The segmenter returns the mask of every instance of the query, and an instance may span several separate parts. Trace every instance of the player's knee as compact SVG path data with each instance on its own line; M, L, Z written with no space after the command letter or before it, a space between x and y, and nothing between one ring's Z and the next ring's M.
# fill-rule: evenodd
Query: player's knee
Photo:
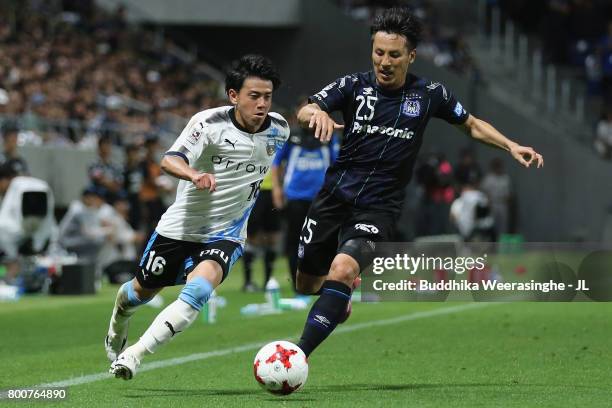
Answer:
M348 255L356 264L358 271L366 269L372 263L375 252L375 243L370 239L363 237L358 237L350 239L343 243L339 250L339 255Z
M296 276L296 291L301 294L307 295L311 295L317 293L320 289L324 281L324 277L317 277L301 273L298 269Z
M188 304L196 310L200 311L205 303L207 302L213 290L212 284L206 279L200 276L197 276L187 282L179 296L181 300Z
M150 301L161 289L150 289L142 287L136 279L132 279L131 281L126 282L123 286L127 292L129 302L134 305L138 305L146 303Z
M329 275L329 279L345 283L349 287L351 286L354 280L359 274L359 267L358 262L346 255L340 253L340 256L337 256L332 263Z

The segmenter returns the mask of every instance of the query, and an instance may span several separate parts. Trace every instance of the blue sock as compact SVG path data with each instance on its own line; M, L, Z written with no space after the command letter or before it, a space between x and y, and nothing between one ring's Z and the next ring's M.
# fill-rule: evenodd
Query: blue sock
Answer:
M140 299L135 292L133 285L133 279L121 285L120 292L124 292L127 297L127 306L130 307L139 306L148 302L152 299L151 298L147 299Z
M351 288L343 283L336 281L326 281L321 290L321 294L319 298L313 305L309 313L300 341L298 345L304 352L308 356L329 336L346 313L347 306L351 296Z
M194 308L195 310L200 311L205 303L207 302L213 290L211 283L207 280L198 276L186 283L179 296L180 299Z

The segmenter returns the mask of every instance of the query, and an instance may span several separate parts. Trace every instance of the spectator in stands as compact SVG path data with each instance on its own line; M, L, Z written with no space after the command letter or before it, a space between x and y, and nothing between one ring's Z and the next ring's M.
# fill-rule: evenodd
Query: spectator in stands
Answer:
M416 227L416 234L419 236L441 235L449 232L450 228L448 221L448 214L450 209L450 205L454 199L453 178L453 171L451 165L442 154L432 153L427 156L426 160L419 165L416 170L416 181L421 189L421 200L418 212Z
M71 203L67 212L62 219L59 228L59 245L68 251L74 253L83 261L93 264L97 262L99 253L106 241L110 241L113 233L112 223L108 221L114 217L114 209L104 201L105 193L95 186L90 186L83 191L81 199Z
M109 212L109 218L104 220L108 224L110 232L102 247L98 256L98 261L99 267L103 270L109 266L117 262L124 262L128 261L133 262L137 262L137 252L144 241L144 235L134 230L128 222L129 210L130 206L126 198L121 195L113 204L114 211ZM128 269L129 272L134 269Z
M594 142L594 147L598 154L602 157L606 159L612 159L612 106L607 107L604 115L597 124L596 129L596 134Z
M141 165L140 148L134 144L130 144L125 147L125 160L123 172L123 189L126 195L126 199L129 205L128 218L129 223L133 229L140 230L142 219L142 204L140 200L140 194L142 187L144 176L143 169Z
M492 242L496 240L495 220L492 215L491 206L487 197L483 192L478 189L478 179L474 178L465 181L462 185L460 196L452 203L450 211L450 217L464 241L469 242Z
M3 152L0 156L0 165L8 164L17 175L26 175L29 173L27 164L24 158L20 157L17 151L18 143L18 129L14 126L8 125L4 128L3 135Z
M140 192L140 199L142 204L143 214L143 220L146 236L150 236L154 231L157 224L162 214L166 211L166 207L163 201L163 194L172 191L174 186L169 178L162 173L159 156L159 140L153 136L148 136L145 141L145 156L141 164L141 170L143 175L142 186Z
M455 181L458 183L459 187L470 182L480 181L482 176L482 171L475 158L473 151L469 148L465 148L461 150L459 163L455 166L454 175Z
M112 142L110 138L106 137L101 137L98 142L98 161L91 165L88 172L91 185L97 189L102 195L104 199L107 203L113 203L121 191L123 183L123 178L121 170L111 161L112 151Z
M505 171L503 162L500 158L496 158L490 161L489 171L483 179L481 186L483 192L486 193L490 201L497 232L500 234L509 232L509 214L512 195L512 185L510 177Z
M19 262L20 256L37 254L43 251L53 237L56 230L55 220L53 215L54 207L54 199L51 189L45 181L31 177L23 176L18 176L13 167L9 164L0 165L0 195L2 199L0 207L0 253L7 270L5 280L10 283L16 278L19 272Z

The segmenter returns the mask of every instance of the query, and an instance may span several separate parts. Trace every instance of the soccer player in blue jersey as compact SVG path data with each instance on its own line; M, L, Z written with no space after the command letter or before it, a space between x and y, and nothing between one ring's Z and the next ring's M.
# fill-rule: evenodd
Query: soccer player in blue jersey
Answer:
M510 140L488 123L473 116L466 109L444 85L409 73L410 66L414 62L421 31L420 22L406 8L393 8L384 11L371 26L373 70L341 77L310 98L310 103L299 111L298 120L302 126L314 130L315 137L324 141L329 139L335 129L344 129L344 138L338 158L327 172L324 185L313 203L304 222L300 243L296 284L298 291L307 294L321 294L309 313L299 345L307 356L347 317L353 285L361 270L366 268L371 262L376 243L390 240L401 209L405 188L409 181L428 121L433 117L443 119L477 140L508 151L525 168L535 163L539 169L543 164L543 157L532 148L520 145ZM344 120L344 127L336 123L328 114L340 110Z
M275 208L284 208L287 224L285 239L286 249L293 286L295 287L295 276L297 271L298 245L303 223L312 202L322 186L327 168L335 161L339 147L336 136L328 142L322 142L305 129L292 128L290 138L275 156L271 170L273 186L272 194ZM297 107L296 111L308 103L305 96Z

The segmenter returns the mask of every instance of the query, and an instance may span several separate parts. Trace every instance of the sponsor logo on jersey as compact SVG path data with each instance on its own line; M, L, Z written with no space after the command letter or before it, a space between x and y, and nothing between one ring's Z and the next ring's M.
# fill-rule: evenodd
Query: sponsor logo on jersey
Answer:
M363 89L363 95L372 95L373 91L373 88L372 87L368 87Z
M417 100L408 99L403 103L402 108L402 113L407 116L412 117L418 117L420 114L420 102Z
M214 165L221 166L225 169L229 169L233 167L235 171L239 171L243 170L248 173L252 173L259 172L259 174L266 174L269 168L269 166L256 165L251 163L232 160L230 158L216 155L211 156L211 160Z
M365 224L359 223L354 225L355 229L363 231L374 234L378 234L379 230L376 226L368 224Z
M331 90L336 84L336 82L332 82L332 83L323 88L320 92L319 92L314 96L318 99L321 100L327 97L328 95L327 91Z
M368 124L364 125L355 120L352 131L354 133L363 133L372 134L376 133L409 140L414 136L414 131L407 129L398 129L391 127L384 126L380 126Z
M200 257L203 257L207 255L212 256L218 255L221 260L227 264L229 262L229 258L222 250L218 249L209 249L205 250L200 253Z
M465 111L462 106L461 103L457 102L456 107L455 105L454 111L455 115L459 117L463 114L465 113Z
M238 140L238 138L236 141L232 142L228 139L226 138L225 137L224 142L225 142L229 144L235 149L235 145Z
M195 130L187 137L187 141L192 144L195 145L196 145L201 135L201 134L199 131Z
M303 258L304 256L304 245L300 243L298 247L298 258Z

